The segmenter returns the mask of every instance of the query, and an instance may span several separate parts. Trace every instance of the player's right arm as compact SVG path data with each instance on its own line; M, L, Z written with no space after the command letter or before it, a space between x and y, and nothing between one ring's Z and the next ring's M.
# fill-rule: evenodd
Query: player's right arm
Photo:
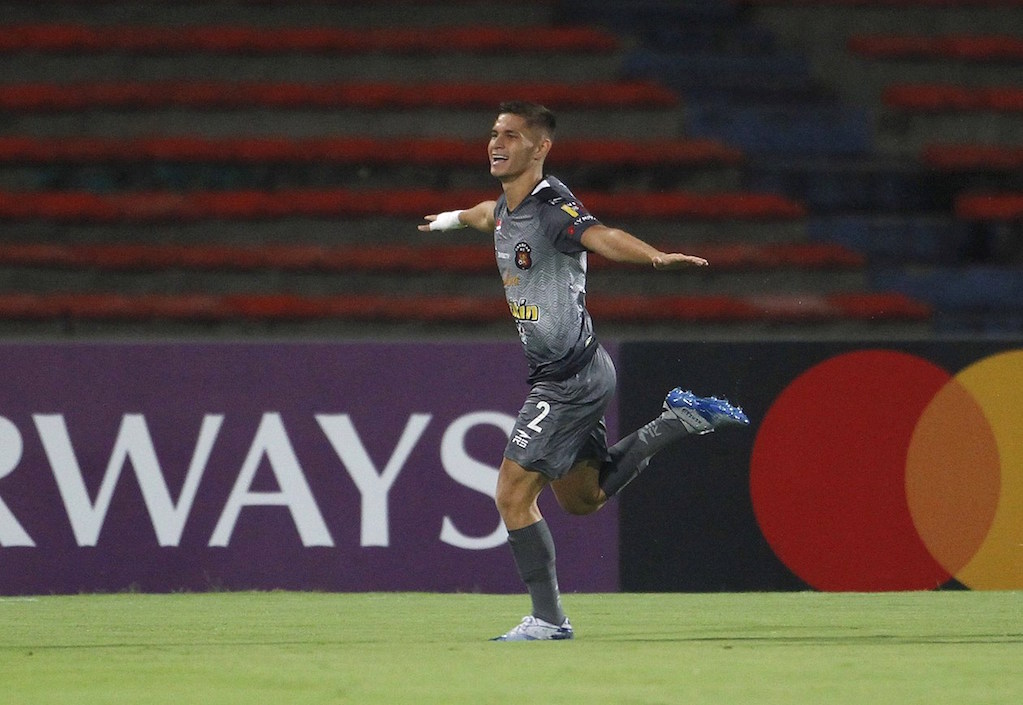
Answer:
M424 217L427 222L418 226L418 230L425 232L433 230L452 230L467 227L489 234L493 234L495 228L494 213L496 202L491 200L481 202L468 209L428 215Z

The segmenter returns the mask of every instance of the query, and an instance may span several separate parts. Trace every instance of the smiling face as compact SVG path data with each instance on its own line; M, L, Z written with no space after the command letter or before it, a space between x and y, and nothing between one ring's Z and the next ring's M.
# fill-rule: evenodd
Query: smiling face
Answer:
M488 155L491 174L503 183L512 182L524 176L533 181L538 180L543 172L543 163L551 144L551 139L541 127L530 127L525 117L510 113L500 113L495 121L488 146Z

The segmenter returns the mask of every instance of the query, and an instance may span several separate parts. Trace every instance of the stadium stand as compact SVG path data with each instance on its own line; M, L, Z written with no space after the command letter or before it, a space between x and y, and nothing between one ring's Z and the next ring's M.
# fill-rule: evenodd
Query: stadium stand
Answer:
M171 162L264 163L296 163L335 162L353 164L420 164L426 166L479 166L482 160L479 142L446 138L422 138L324 137L300 139L265 137L211 139L193 136L171 137L145 137L137 139L107 138L54 138L26 136L0 136L0 162L43 164L106 162L134 162L152 160ZM558 163L623 166L657 166L738 165L743 160L740 150L717 141L673 139L631 141L612 139L558 140Z
M282 244L260 246L228 245L191 246L135 243L127 244L74 244L12 243L0 248L0 266L20 266L71 269L83 268L116 271L173 269L318 271L341 273L353 271L370 272L412 272L426 274L433 272L491 273L494 265L492 247L478 244L446 245L403 245L335 246ZM745 270L811 266L838 269L857 269L865 263L863 257L854 251L837 244L794 243L789 244L735 245L708 245L703 251L719 270ZM594 255L591 267L628 268Z
M273 28L246 26L119 26L97 27L63 24L39 24L0 27L0 52L10 53L22 51L73 54L89 53L168 54L193 52L263 54L309 53L356 54L367 52L408 53L432 53L440 45L451 51L468 52L504 52L519 42L514 28L483 26L461 27L436 27L427 32L415 27L373 27L357 29L341 27L291 27ZM550 52L598 53L617 50L619 39L608 32L585 26L529 27L531 42Z
M980 62L1023 61L1023 38L1005 35L961 35L931 36L907 35L855 35L850 37L847 44L849 51L856 55L871 59L963 60Z
M333 296L290 294L195 294L189 295L88 292L69 294L0 294L0 316L18 320L50 319L120 320L177 320L209 322L237 320L260 321L295 321L323 319L345 321L445 323L463 324L505 322L508 315L506 303L494 297L446 295L410 296L403 294L349 294ZM695 296L598 295L588 298L588 307L595 316L610 323L757 323L761 322L830 323L849 319L886 322L912 322L931 315L931 308L902 294L864 294L844 295L799 294L743 297L719 295Z
M474 0L238 3L118 3L7 3L11 15L0 30L0 64L8 67L0 95L0 221L0 330L81 334L89 330L265 333L277 330L345 331L410 325L423 335L497 326L507 318L486 244L465 245L464 234L417 235L419 216L496 194L483 167L484 137L496 103L514 93L546 102L560 112L564 131L551 160L593 212L659 243L707 255L715 270L671 286L594 259L589 301L605 332L674 335L916 335L1023 330L1020 317L1004 297L1019 292L1010 285L981 286L982 276L1014 271L1012 241L1021 217L1014 198L1019 152L1004 148L1019 132L1018 84L994 80L1019 63L1019 25L982 19L1021 5L1017 0L974 0L981 22L968 25L954 0L729 0L604 2L516 0L511 27L495 22L491 5ZM935 116L927 101L998 113L993 131L927 130ZM942 277L911 277L905 272L953 274L959 266L988 296L988 303L958 306L935 290ZM964 83L949 83L913 68L951 61ZM527 32L533 54L516 50ZM940 17L955 14L954 30Z
M967 223L940 215L926 217L897 214L871 214L867 213L811 217L808 227L810 241L843 245L867 259L871 267L923 267L941 265L949 266L961 261L970 248L973 236Z
M444 210L448 203L474 204L494 197L493 191L465 190L438 191L425 189L381 190L332 188L314 190L284 189L272 191L202 191L181 193L141 192L106 194L79 191L37 192L0 192L0 219L142 223L157 221L180 222L221 219L255 220L294 217L363 217L379 214L411 218ZM803 206L782 196L771 194L737 193L637 192L626 195L580 191L576 194L592 209L608 218L631 219L643 218L656 219L688 218L703 219L739 218L756 220L789 219L804 216Z
M1023 89L1009 86L999 87L969 87L954 85L909 85L900 84L890 86L884 91L883 100L885 105L892 108L910 111L946 112L985 111L1018 113L1023 111Z
M543 83L399 83L353 82L326 84L284 83L237 83L180 80L142 83L116 82L67 85L57 83L43 84L27 83L7 84L0 87L0 109L13 112L77 111L95 109L144 110L175 107L201 109L255 107L337 109L347 108L413 110L419 108L489 108L509 94L530 95L552 108L667 108L676 105L677 96L666 88L646 82Z
M813 197L804 200L810 212L810 240L845 244L867 256L874 287L893 288L935 306L935 331L947 334L1007 335L1021 332L1019 310L1023 301L1012 283L1023 265L1023 215L1018 197L1023 190L1019 167L1023 130L1020 99L1023 88L1023 17L1020 0L743 0L755 22L776 32L778 41L805 47L817 73L848 101L871 108L874 115L871 154L885 156L874 163L893 176L881 202L870 205L861 197L859 209L842 208L832 199L830 213ZM849 192L862 194L862 184L853 179ZM785 191L798 199L798 188Z
M959 196L956 200L955 210L957 217L970 220L1018 222L1023 221L1023 193L972 193Z
M924 147L920 156L921 160L928 168L945 172L966 171L1012 172L1023 169L1023 146L995 146L971 144L929 144Z
M937 324L952 331L994 335L1004 335L1007 330L1017 330L1023 320L1020 313L1020 303L1023 299L1023 272L1017 267L1006 267L975 265L970 267L937 268L920 271L902 269L876 271L873 277L877 286L895 289L931 302L936 312Z

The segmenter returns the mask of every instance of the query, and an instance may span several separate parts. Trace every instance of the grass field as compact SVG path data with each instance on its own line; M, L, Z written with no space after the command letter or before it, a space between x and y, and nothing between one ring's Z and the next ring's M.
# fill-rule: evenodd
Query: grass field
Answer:
M559 705L693 703L960 704L1023 703L1023 593L953 591L885 594L644 594L568 595L565 600L578 635L573 642L491 643L485 639L512 627L527 610L526 596L408 594L236 593L152 595L130 594L0 599L0 701L6 705L122 703L367 704L553 703Z

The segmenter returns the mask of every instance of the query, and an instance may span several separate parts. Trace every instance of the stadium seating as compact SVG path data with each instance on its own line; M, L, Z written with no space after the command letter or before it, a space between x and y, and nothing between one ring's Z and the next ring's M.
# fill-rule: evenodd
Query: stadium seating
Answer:
M77 111L94 109L141 110L184 107L200 109L249 107L338 109L345 108L413 110L419 108L492 108L510 94L529 95L548 105L560 109L583 106L587 109L633 107L642 108L673 107L678 97L667 88L648 82L536 83L495 84L491 83L448 83L348 82L327 84L285 83L231 83L204 81L179 80L173 81L138 83L122 82L67 84L17 83L0 86L0 110L15 112Z
M412 163L427 166L479 166L482 151L479 142L440 137L426 138L322 137L299 139L280 137L243 137L212 139L199 136L150 136L137 139L111 138L64 138L0 135L0 163L44 164L147 161L238 163L295 163L332 162L379 165ZM718 141L674 139L632 141L613 139L559 140L557 154L558 163L625 166L691 166L703 164L736 165L742 162L742 151Z
M815 89L806 57L798 53L774 51L764 53L752 52L731 54L638 48L631 51L625 60L623 70L626 76L635 79L653 79L689 96L696 94L713 95L726 91L748 94L764 93L775 96L801 96L812 95Z
M26 320L76 319L93 320L189 320L209 322L234 320L263 321L295 321L325 319L347 321L445 323L468 324L502 322L508 319L507 305L500 298L451 295L411 296L400 294L350 294L331 296L288 294L134 294L91 292L87 293L0 294L0 318ZM931 308L902 294L867 294L845 295L790 294L770 296L689 296L597 295L588 298L588 307L595 316L610 323L805 323L859 320L878 322L916 322L930 317Z
M883 92L883 102L887 107L908 111L932 112L981 111L1016 113L1023 112L1023 88L1012 86L986 87L972 87L956 85L914 84L891 85Z
M808 235L813 242L838 244L860 254L874 267L952 265L961 259L970 246L971 232L967 224L945 217L934 215L925 216L896 214L846 214L834 216L814 216L808 224Z
M429 273L434 272L491 273L496 269L492 246L474 244L452 245L388 245L332 246L309 244L287 244L256 246L232 245L96 244L12 243L0 248L0 266L121 271L129 270L186 269L247 271L261 269L292 271ZM701 249L701 254L713 262L716 270L743 270L812 267L855 270L864 264L864 258L853 250L834 244L796 243L791 244L733 245L707 245ZM591 263L596 269L629 267L594 256Z
M931 169L948 172L963 171L1011 172L1023 169L1023 147L1002 146L970 144L931 144L924 147L920 156L922 162Z
M1023 223L1023 193L970 193L959 196L955 203L955 212L958 217L968 220L1002 221Z
M313 190L239 191L205 191L188 193L140 192L106 194L78 191L0 192L0 220L20 221L27 220L144 223L160 221L184 222L215 219L255 220L294 217L364 217L379 215L413 218L442 211L451 203L471 204L494 198L493 191L380 190L332 188ZM636 192L625 197L608 193L579 191L578 195L589 208L607 218L630 219L666 219L670 218L771 220L799 218L806 214L801 205L783 196L742 192L736 193Z
M564 117L551 163L599 218L628 227L662 245L708 256L713 272L680 292L665 292L667 284L619 286L630 271L592 257L594 284L588 300L596 317L613 325L649 324L672 336L675 323L757 333L774 329L812 335L835 324L863 336L890 324L912 330L1023 329L1008 307L958 308L931 290L941 277L911 279L891 272L938 270L947 275L978 252L974 239L996 226L1011 234L1020 221L1019 149L1005 144L1023 109L1018 81L936 81L894 69L927 62L1014 69L1021 62L1019 32L983 26L899 26L897 14L1020 7L1019 0L641 0L627 3L545 0L516 3L512 19L498 22L485 2L438 2L339 2L234 3L231 14L201 1L169 11L152 2L144 12L69 2L53 13L25 2L0 29L0 62L16 67L0 87L0 222L0 320L69 322L182 323L339 321L414 324L434 332L508 318L498 290L476 288L493 270L492 248L458 234L414 235L422 215L496 196L483 164L483 143L494 106L514 93L546 102ZM851 100L842 75L822 71L807 41L832 42L829 51L866 65L882 87L875 102ZM824 18L820 36L778 39L776 24L761 20L772 7L822 12L824 17L872 16L841 31ZM998 114L1000 134L971 143L957 132L926 131L925 120L937 115ZM1011 268L1011 262L970 262L972 281ZM409 28L412 14L431 30ZM195 72L201 60L217 70Z
M869 59L898 60L927 60L942 59L984 62L1007 61L1023 61L1023 38L1005 35L990 35L984 36L968 35L928 36L906 35L855 35L849 38L847 45L850 52Z
M63 24L35 24L0 27L0 52L6 53L23 51L72 54L113 52L142 54L153 53L167 54L193 52L267 54L326 52L337 54L356 54L365 52L412 53L435 53L440 46L449 51L476 52L504 52L518 45L516 30L506 27L434 27L428 33L414 27L394 27L353 29L340 27L293 27L273 28L246 26L210 26L188 27L129 26L99 27ZM530 45L541 51L595 53L616 50L620 44L618 38L606 31L590 27L538 27L529 28Z
M973 267L939 268L927 271L881 270L874 275L875 285L906 292L918 300L926 301L935 308L939 326L948 332L962 333L969 331L996 335L1004 333L1007 327L1018 326L1023 322L1020 312L1020 303L1023 299L1023 271L1016 267L971 266Z
M1020 141L1023 137L1023 99L1020 68L1023 63L1023 31L1019 22L1020 0L743 0L742 5L761 23L780 32L783 38L812 50L819 74L876 114L870 154L881 155L899 177L890 181L883 209L861 197L859 209L836 207L843 199L853 206L864 187L860 179L850 179L843 190L828 189L821 196L807 195L820 187L789 179L785 192L804 201L811 214L808 229L812 241L841 243L867 256L874 288L897 290L935 306L934 329L948 333L1019 334L1023 329L1019 291L1004 284L1023 263L1023 221ZM763 179L749 182L762 190L770 190L769 182ZM817 26L812 44L799 38ZM826 177L819 184L840 183ZM831 211L819 207L827 199Z

